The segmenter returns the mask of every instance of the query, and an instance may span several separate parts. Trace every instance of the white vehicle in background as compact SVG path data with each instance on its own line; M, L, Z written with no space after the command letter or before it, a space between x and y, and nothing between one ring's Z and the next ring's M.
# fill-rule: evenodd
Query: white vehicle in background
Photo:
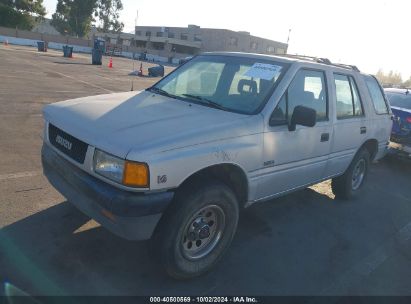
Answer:
M380 159L387 151L392 123L390 110L381 87L374 77L360 73L356 67L344 65L336 65L325 59L271 56L237 53L206 53L193 58L151 87L140 93L131 92L89 97L51 104L44 108L45 127L42 154L44 172L53 186L78 208L117 235L134 240L152 239L153 248L169 275L178 278L190 278L208 271L223 255L230 245L237 228L239 210L252 204L274 198L332 178L332 188L337 197L346 199L359 194L367 178L370 161Z

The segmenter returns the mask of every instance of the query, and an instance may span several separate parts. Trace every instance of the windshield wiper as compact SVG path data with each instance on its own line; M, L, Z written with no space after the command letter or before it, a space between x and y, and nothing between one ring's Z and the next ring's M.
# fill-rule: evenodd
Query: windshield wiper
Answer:
M215 108L223 110L226 110L227 108L215 102L205 98L201 96L189 94L182 94L182 95L201 102Z
M164 90L156 87L151 87L146 90L148 91L160 94L168 97L175 98L177 97L175 95L171 94Z

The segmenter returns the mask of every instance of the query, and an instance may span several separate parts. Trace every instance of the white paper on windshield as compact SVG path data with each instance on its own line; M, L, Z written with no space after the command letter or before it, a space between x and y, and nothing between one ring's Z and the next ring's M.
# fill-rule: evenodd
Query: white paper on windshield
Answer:
M258 78L266 80L271 80L281 72L282 67L277 65L266 64L262 63L256 63L243 75L254 78Z

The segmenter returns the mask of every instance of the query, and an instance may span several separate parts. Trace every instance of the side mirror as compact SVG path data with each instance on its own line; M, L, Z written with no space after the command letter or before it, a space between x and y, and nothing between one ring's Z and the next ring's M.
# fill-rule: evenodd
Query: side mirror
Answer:
M308 107L300 106L296 106L294 109L291 119L291 121L288 127L290 132L291 131L295 131L296 129L296 125L300 125L308 127L314 127L316 123L316 111L313 109Z

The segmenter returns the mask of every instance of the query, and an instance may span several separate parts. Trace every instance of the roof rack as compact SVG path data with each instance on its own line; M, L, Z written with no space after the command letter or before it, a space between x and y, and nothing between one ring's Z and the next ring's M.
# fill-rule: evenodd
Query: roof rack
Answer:
M283 54L279 55L278 56L293 58L312 61L318 63L334 66L346 69L352 70L357 72L361 72L360 71L355 65L351 65L336 63L332 63L329 59L303 55Z

